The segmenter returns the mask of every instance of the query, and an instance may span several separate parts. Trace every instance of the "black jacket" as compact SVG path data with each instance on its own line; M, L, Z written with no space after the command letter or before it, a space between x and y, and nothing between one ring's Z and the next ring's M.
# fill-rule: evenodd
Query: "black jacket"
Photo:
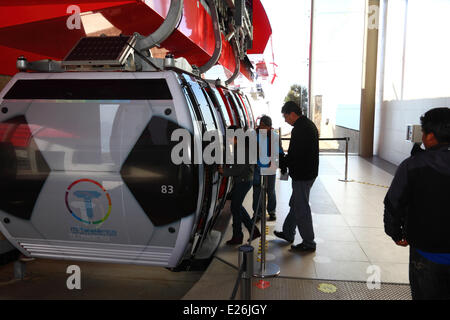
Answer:
M314 123L305 116L301 116L294 124L294 126L291 132L291 138L288 150L288 154L281 160L280 168L283 170L287 165L290 177L294 180L310 180L314 179L318 176L319 156L319 136L318 131Z
M234 177L236 182L245 182L252 181L253 179L255 164L251 164L250 162L249 147L247 141L245 144L245 150L240 150L240 152L245 152L245 164L238 164L238 149L235 145L234 154L234 160L233 164L224 164L224 177ZM224 155L224 159L226 159L226 155Z
M450 208L449 204L450 190L450 147L447 143L416 154L401 163L397 171L384 201L385 207L384 218L385 232L395 241L405 238L412 247L428 252L443 253L450 253Z

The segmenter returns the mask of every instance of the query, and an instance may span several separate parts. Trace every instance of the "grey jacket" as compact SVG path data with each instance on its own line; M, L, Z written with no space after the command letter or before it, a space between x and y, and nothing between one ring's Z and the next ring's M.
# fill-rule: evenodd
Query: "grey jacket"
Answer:
M236 182L243 182L252 181L253 179L255 164L250 164L249 157L249 153L248 155L249 149L246 144L245 153L246 151L245 158L245 164L237 164L237 153L235 147L234 158L234 164L225 164L223 169L225 177L234 177Z

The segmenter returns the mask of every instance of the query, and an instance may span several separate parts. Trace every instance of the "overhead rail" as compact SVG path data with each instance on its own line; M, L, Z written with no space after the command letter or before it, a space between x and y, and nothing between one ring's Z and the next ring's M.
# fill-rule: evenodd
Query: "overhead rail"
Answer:
M160 44L170 36L175 30L179 24L183 16L183 0L171 0L170 7L167 16L164 21L158 29L147 37L144 37L138 33L134 33L137 35L138 39L136 46L136 49L143 53Z

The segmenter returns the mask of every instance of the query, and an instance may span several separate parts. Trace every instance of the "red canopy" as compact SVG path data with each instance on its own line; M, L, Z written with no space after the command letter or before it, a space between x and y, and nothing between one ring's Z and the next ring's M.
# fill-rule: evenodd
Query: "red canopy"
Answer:
M91 0L0 0L0 74L12 75L17 72L15 63L18 56L23 55L30 61L50 58L56 60L62 60L80 37L104 33L108 35L131 34L138 32L143 35L149 35L159 27L167 14L171 1L163 0L144 1L138 0L111 0L107 1ZM214 50L214 35L211 17L201 5L197 6L198 0L184 0L184 7L183 18L178 29L160 46L176 55L175 57L183 56L191 63L199 66L208 61ZM266 14L260 0L253 0L254 46L248 53L263 53L271 33L271 28ZM234 71L235 63L231 45L223 39L223 51L219 63L230 71ZM73 22L72 11L67 9L72 5L79 6L81 13L81 28L69 29L68 20ZM241 73L248 77L249 75L245 68L241 65Z
M248 54L260 54L264 53L267 43L272 33L270 22L268 18L265 10L260 0L253 0L253 14L254 40L252 49L248 50Z

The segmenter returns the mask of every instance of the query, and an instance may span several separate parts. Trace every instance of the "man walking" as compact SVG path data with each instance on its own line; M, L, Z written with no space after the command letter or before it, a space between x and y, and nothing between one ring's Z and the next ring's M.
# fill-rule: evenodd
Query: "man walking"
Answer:
M448 199L450 192L450 108L436 108L428 111L421 119L422 133L422 142L427 150L419 152L413 152L412 156L403 161L398 168L384 201L385 206L384 219L385 231L397 245L405 247L410 245L410 254L409 277L413 299L450 299L450 239L449 235L450 221L450 212L448 204Z
M316 244L314 240L314 235L311 211L309 204L309 200L310 190L318 174L319 156L318 131L314 123L305 116L303 116L300 108L295 102L289 101L284 104L281 111L286 122L294 127L291 133L291 138L287 156L281 161L280 166L282 172L289 168L289 175L292 180L292 193L289 204L290 210L284 222L282 232L274 231L274 235L291 243L294 241L296 226L304 242L299 244L290 246L292 251L305 252L312 252L316 250Z

